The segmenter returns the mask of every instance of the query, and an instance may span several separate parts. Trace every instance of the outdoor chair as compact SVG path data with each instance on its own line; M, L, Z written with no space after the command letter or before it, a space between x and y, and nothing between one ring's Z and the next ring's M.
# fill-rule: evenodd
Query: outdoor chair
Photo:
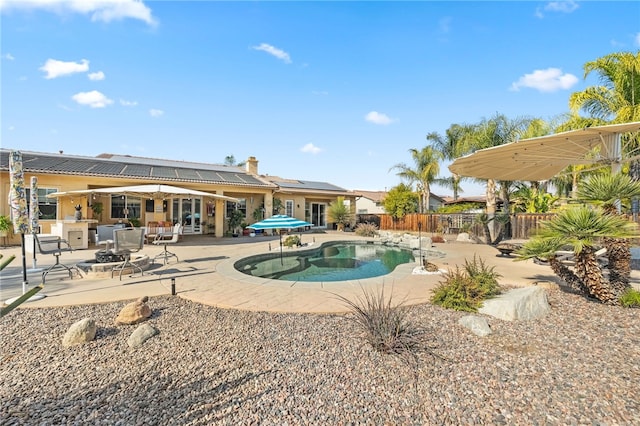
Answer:
M166 265L170 257L175 257L177 262L179 261L178 256L174 253L167 250L167 245L177 243L182 232L182 225L178 223L174 225L172 232L164 233L158 233L155 239L152 243L156 245L163 245L165 250L154 257L153 262L155 262L155 259L163 258L164 264Z
M44 284L48 273L57 268L67 270L70 278L73 278L73 271L74 269L79 276L79 272L76 266L70 267L64 264L60 263L60 257L63 252L72 252L73 250L67 241L59 237L55 237L49 236L40 238L37 234L33 234L39 253L45 255L51 254L56 257L55 264L44 270L42 276L42 284Z
M104 251L110 251L114 243L114 231L117 229L121 229L126 226L123 224L111 224L109 225L98 225L96 233L96 245L105 245Z
M143 248L144 240L144 228L124 228L114 230L114 241L113 255L122 256L124 260L121 264L114 266L111 273L112 279L114 271L119 271L119 277L121 281L123 271L128 268L131 268L132 276L137 268L143 276L143 269L139 266L131 262L131 254L139 251Z

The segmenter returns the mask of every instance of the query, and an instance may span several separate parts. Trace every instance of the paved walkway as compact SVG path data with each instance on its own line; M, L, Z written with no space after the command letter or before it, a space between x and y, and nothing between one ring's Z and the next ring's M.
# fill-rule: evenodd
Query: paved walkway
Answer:
M237 272L233 266L236 260L250 255L266 253L279 248L278 237L255 237L219 238L204 235L200 236L185 236L183 241L169 248L179 256L179 263L172 259L168 265L154 264L142 276L138 273L133 277L123 275L121 282L117 275L113 278L69 278L66 271L57 269L47 275L46 283L41 293L48 297L24 303L23 308L49 307L131 300L144 296L171 295L171 280L175 279L175 288L178 296L199 303L225 308L259 311L324 313L343 312L348 310L339 296L351 299L362 295L362 289L385 285L385 292L392 292L395 300L413 304L427 301L431 291L442 279L442 274L424 275L411 274L417 264L404 264L387 276L354 281L309 283L272 280L253 277ZM428 260L445 270L459 265L463 267L465 259L472 260L475 254L502 275L501 284L525 286L541 281L555 282L556 278L548 266L537 265L530 261L516 262L510 258L496 256L499 251L487 245L450 242L434 245L433 249L444 253L445 257ZM16 255L16 259L0 273L0 300L4 301L22 294L22 255L19 247L0 248L2 256ZM351 233L328 232L316 234L302 234L302 241L312 248L330 240L371 240ZM96 247L85 250L79 250L61 255L61 263L72 264L93 258ZM41 272L33 271L33 254L26 253L29 287L41 283ZM36 265L39 269L54 264L54 257L38 255ZM153 258L163 247L146 246L142 252ZM633 271L634 282L640 282L640 278ZM284 248L285 253L294 250L302 250Z

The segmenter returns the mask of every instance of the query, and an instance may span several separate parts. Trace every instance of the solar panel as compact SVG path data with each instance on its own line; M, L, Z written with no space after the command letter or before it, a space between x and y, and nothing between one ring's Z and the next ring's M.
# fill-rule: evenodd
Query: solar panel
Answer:
M197 170L178 168L179 169L175 169L177 174L178 178L185 179L196 180L200 180L201 178L197 171Z
M177 177L174 168L166 167L162 167L154 166L151 171L151 176L153 177L166 178L170 178L174 179Z
M59 171L76 172L86 172L94 163L94 161L71 159L56 165L55 169Z
M124 164L120 163L99 162L94 164L93 167L89 169L89 172L97 174L112 175L119 175L125 166Z
M142 177L146 177L150 176L151 171L152 167L148 165L132 164L127 164L125 168L120 172L125 175L132 176Z

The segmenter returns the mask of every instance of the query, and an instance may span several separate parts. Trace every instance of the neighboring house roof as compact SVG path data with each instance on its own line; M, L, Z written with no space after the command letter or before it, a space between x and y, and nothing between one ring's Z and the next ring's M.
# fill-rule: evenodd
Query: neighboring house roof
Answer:
M32 173L36 173L137 179L179 182L191 182L235 186L258 187L276 187L275 185L258 177L248 173L237 167L229 166L156 159L108 154L102 154L97 157L89 157L64 154L44 153L22 151L23 163L23 170ZM0 149L0 170L9 171L9 149Z
M353 192L357 194L362 197L366 198L376 203L381 203L386 195L387 195L387 191L372 191L354 190Z
M332 184L325 182L312 181L292 179L285 179L277 176L261 175L261 178L266 180L280 187L280 192L301 193L323 193L335 195L354 195L350 191Z

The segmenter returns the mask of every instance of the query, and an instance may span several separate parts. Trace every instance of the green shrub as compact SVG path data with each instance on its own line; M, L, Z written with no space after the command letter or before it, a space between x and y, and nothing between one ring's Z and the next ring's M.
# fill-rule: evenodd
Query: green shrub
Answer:
M295 235L290 235L283 241L283 245L287 247L297 246L300 245L300 240L299 236Z
M484 299L500 294L500 288L497 280L502 277L499 273L495 272L495 266L489 267L486 264L481 258L474 255L473 262L470 262L465 259L465 270L469 277L476 284L477 292L478 290L477 298Z
M620 302L622 306L627 307L640 307L640 291L636 290L631 287L624 292L620 298Z
M424 333L423 329L412 324L407 318L408 308L400 304L396 305L392 304L392 298L385 297L384 286L379 292L363 290L363 296L357 297L355 301L350 300L340 295L335 295L349 307L353 316L348 318L354 321L362 333L362 337L378 352L403 355L410 354L423 347L421 338Z
M473 289L475 285L466 272L460 270L457 265L455 271L449 270L445 275L443 279L434 290L430 302L448 309L452 309L460 311L473 312L477 311L479 304L471 295L474 293Z
M367 222L368 223L358 223L356 226L354 231L356 235L364 237L374 237L378 235L378 228L376 224Z
M457 265L455 271L449 270L444 277L444 281L441 281L435 289L431 298L431 302L448 309L470 312L476 312L484 300L500 293L500 289L497 279L502 276L493 270L496 267L488 267L482 259L474 257L472 262L465 260L465 266L461 270Z

